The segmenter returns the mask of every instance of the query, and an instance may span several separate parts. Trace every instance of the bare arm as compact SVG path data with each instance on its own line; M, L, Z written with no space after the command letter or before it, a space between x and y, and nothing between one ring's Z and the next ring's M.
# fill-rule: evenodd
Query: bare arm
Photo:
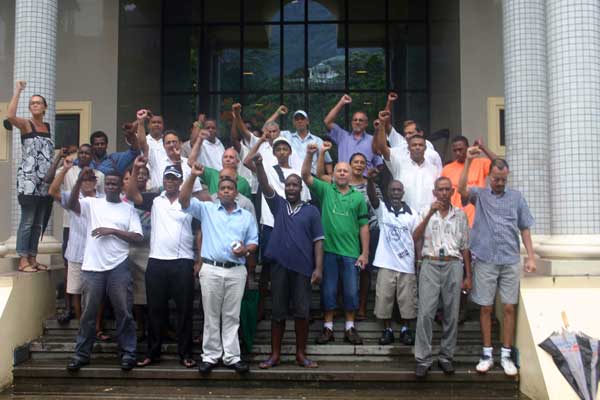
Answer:
M380 124L377 130L373 139L373 148L377 154L381 154L386 161L390 161L390 149L387 143L387 136L385 130L385 125L389 122L390 118L390 113L386 111L380 111L379 116Z
M390 112L390 116L392 113L392 107L394 102L398 99L398 95L394 92L390 92L387 97L387 100L386 105L384 111ZM390 118L387 122L386 120L385 129L387 134L392 131L391 130L392 126L391 116Z
M416 244L416 242L420 242L423 238L426 228L430 220L430 219L437 210L437 209L434 208L435 203L434 203L425 216L421 222L417 226L413 232L412 237L413 235L413 240Z
M273 197L275 193L274 189L270 186L267 175L262 162L262 158L260 154L256 154L252 160L255 166L255 171L258 181L261 190L265 196L265 197L269 198Z
M140 110L137 114L137 121L136 133L138 145L142 152L145 157L149 157L149 146L147 142L146 133L144 125L144 121L147 116L147 110Z
M530 229L521 230L522 241L527 253L527 260L525 264L525 272L536 272L535 253L533 247Z
M100 227L95 229L91 232L93 238L98 238L111 235L118 237L120 239L125 241L129 243L138 243L143 241L143 235L139 233L120 230L118 229L104 227Z
M257 154L260 147L266 140L266 138L264 134L255 144L250 150L246 157L244 158L243 162L245 166L253 172L256 173L256 169L254 164L252 160L253 160L254 156Z
M368 171L367 190L367 194L371 205L374 209L378 209L380 205L380 201L377 195L376 187L374 181L379 172L376 168L373 168Z
M68 149L67 147L63 147L60 152L56 155L46 175L44 178L44 182L49 183L53 182L54 178L56 174L56 171L64 158L67 156Z
M457 188L458 193L460 194L463 203L467 201L469 196L469 191L467 186L469 170L473 159L479 155L480 151L478 147L473 146L468 148L467 153L467 157L465 161L465 164L460 176Z
M143 202L143 197L137 186L136 182L132 182L128 186L127 192L126 193L127 199L134 203L136 205L141 205ZM146 160L144 156L139 156L134 160L131 176L133 177L137 177L139 173L140 168L146 165Z
M91 174L94 175L93 170L88 167L85 167L79 176L71 192L69 200L67 204L67 209L71 210L77 214L81 214L81 207L79 198L80 194L80 190L83 179Z
M208 133L205 129L200 129L194 144L193 145L190 153L188 159L188 164L191 168L197 161L199 156L202 149L202 144L205 138L208 137Z
M238 117L234 112L231 126L230 130L230 134L232 145L237 152L240 153L242 149L241 144L241 139L238 133L237 125L236 120Z
M339 113L344 107L346 105L352 103L352 98L348 95L343 95L336 105L332 108L324 119L324 123L328 130L331 130Z
M485 145L481 139L479 139L476 141L476 145L478 145L482 152L491 160L494 160L499 157Z
M61 202L61 191L60 189L65 177L67 172L69 171L73 164L73 160L66 158L64 161L63 168L54 178L52 182L49 187L48 191L49 195L53 197L57 201Z
M324 254L323 245L323 240L319 240L314 243L314 258L315 268L312 274L311 279L311 284L316 284L320 283L322 279L323 269L323 258Z
M326 152L331 148L331 142L324 142L323 145L319 151L317 161L316 175L320 179L327 182L331 182L331 175L326 171L325 156Z
M251 141L253 134L246 126L243 119L241 115L241 106L239 103L235 103L232 107L232 110L235 115L234 122L236 124L237 132L241 133L242 137L247 143L251 143Z
M15 90L8 106L7 111L7 118L9 122L20 130L21 134L26 134L30 132L30 128L27 119L21 118L16 116L18 104L22 92L26 86L26 81L17 81L16 85Z
M180 188L179 199L182 209L187 209L189 206L191 197L194 190L194 184L196 179L204 173L204 168L200 163L195 163L191 168L191 172Z
M464 277L462 287L463 289L468 290L472 288L472 279L471 258L471 254L468 248L461 251L463 257L464 265Z
M280 105L278 108L265 122L266 123L277 121L277 119L280 117L278 116L286 115L288 111L287 107L284 105Z
M368 263L369 253L369 246L370 236L369 227L368 223L360 226L360 239L362 252L357 261L358 265L363 271Z
M316 143L311 143L307 145L307 150L305 158L302 165L301 172L301 176L304 181L308 186L312 186L314 181L313 177L311 173L312 163L313 156L316 151L318 151L318 147Z

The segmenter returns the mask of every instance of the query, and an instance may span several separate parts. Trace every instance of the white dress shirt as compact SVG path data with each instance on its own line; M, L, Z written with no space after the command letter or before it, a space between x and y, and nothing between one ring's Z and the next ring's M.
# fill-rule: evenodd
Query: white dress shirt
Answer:
M388 142L392 148L397 147L403 149L403 153L402 153L405 157L410 158L410 153L407 140L398 132L397 132L393 126L388 138ZM439 168L441 172L443 167L442 163L441 158L430 141L426 140L425 158L429 160L429 162Z

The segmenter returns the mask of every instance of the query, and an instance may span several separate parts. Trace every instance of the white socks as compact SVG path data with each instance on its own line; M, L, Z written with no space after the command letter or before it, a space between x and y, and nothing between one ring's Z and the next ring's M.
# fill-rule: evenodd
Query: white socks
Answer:
M491 358L492 358L492 354L493 348L491 347L483 347L483 356L485 356ZM510 350L508 350L509 352L510 355Z
M345 324L345 330L347 331L352 328L354 328L354 321L346 321Z
M511 349L509 348L502 347L501 350L501 358L510 358L511 356Z
M330 322L324 322L324 328L326 328L333 331L333 323L332 321Z

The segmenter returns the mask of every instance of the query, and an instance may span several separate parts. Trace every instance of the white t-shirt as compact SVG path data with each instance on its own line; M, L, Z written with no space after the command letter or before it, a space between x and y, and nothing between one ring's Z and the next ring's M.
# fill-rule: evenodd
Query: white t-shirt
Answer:
M273 153L273 149L271 145L268 141L264 141L261 145L258 152L260 153L263 159L263 165L277 165L278 163L277 159ZM301 171L303 160L299 155L295 154L292 149L292 153L289 158L289 164L294 170ZM259 138L253 135L252 135L250 143L248 148L253 148L256 143L258 142Z
M202 165L215 169L219 171L222 170L222 160L223 154L225 150L224 146L220 140L216 137L215 143L211 143L208 139L203 140L198 160Z
M408 143L405 138L392 127L391 131L388 137L388 140L392 148L396 147L404 149L402 153L406 158L410 158L410 153ZM426 148L424 156L432 164L439 168L441 172L443 167L442 163L441 158L430 141L426 140Z
M194 246L194 236L192 230L192 216L183 212L178 199L172 203L166 196L164 190L161 194L154 198L151 210L151 228L150 250L149 257L161 260L190 259L194 260L193 244Z
M129 256L129 243L113 235L109 235L97 238L92 237L92 231L100 227L112 228L128 232L142 233L142 228L138 214L130 204L124 202L112 203L103 198L95 198L87 197L80 200L81 216L87 220L87 235L82 270L87 271L99 272L111 270L119 265Z
M266 164L263 160L263 165L267 175L270 185L279 196L285 198L285 183L281 181L277 172L273 165ZM273 227L274 225L274 218L263 194L261 196L261 224ZM303 181L301 196L301 200L306 201L311 200L310 192L307 185ZM281 168L284 178L287 178L289 175L294 174L301 176L299 170L292 168Z
M73 165L70 169L65 175L63 182L61 186L61 192L71 192L75 185L79 177L79 175L82 169L79 165ZM104 175L101 171L94 169L94 173L97 179L96 188L96 192L100 194L104 194ZM63 227L70 228L70 218L71 214L66 208L63 212ZM56 172L56 174L60 173L64 167L60 167Z
M151 183L151 188L155 191L163 186L163 177L164 171L167 166L176 164L167 156L161 157L151 151L150 152L147 165L150 173ZM181 157L181 164L184 182L191 173L191 169L188 164L188 159L184 157ZM193 192L195 192L202 190L201 180L197 179L194 181Z
M414 264L415 258L414 242L412 236L413 231L417 226L419 221L419 217L415 211L406 205L402 209L396 217L394 212L389 210L384 202L380 200L379 207L373 210L379 222L380 235L373 263L376 267L389 269L399 272L415 274Z
M419 210L430 205L434 201L433 190L435 181L440 175L441 169L433 165L426 157L420 166L409 157L406 159L403 149L399 147L390 148L390 161L385 161L392 175L393 179L403 182L405 192L403 200L414 210Z
M240 141L240 151L239 155L242 162L238 163L238 175L244 177L248 182L251 188L251 193L256 194L258 190L258 182L253 172L244 165L243 161L250 151L249 147L245 143L245 141Z
M61 194L61 207L63 207L65 213L68 213L69 219L72 223L72 227L70 228L68 241L64 256L68 261L81 264L83 261L87 236L87 221L84 216L79 215L72 211L67 209L69 198L70 200L70 191L63 191ZM96 197L100 198L104 197L104 194L96 192ZM80 199L85 197L80 194Z

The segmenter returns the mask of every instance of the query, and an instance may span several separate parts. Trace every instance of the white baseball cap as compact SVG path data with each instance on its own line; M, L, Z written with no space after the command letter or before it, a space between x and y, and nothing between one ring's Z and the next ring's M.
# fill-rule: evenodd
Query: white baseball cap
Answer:
M303 116L304 118L308 119L308 117L307 113L303 110L298 110L294 112L293 117L294 118L299 115Z

